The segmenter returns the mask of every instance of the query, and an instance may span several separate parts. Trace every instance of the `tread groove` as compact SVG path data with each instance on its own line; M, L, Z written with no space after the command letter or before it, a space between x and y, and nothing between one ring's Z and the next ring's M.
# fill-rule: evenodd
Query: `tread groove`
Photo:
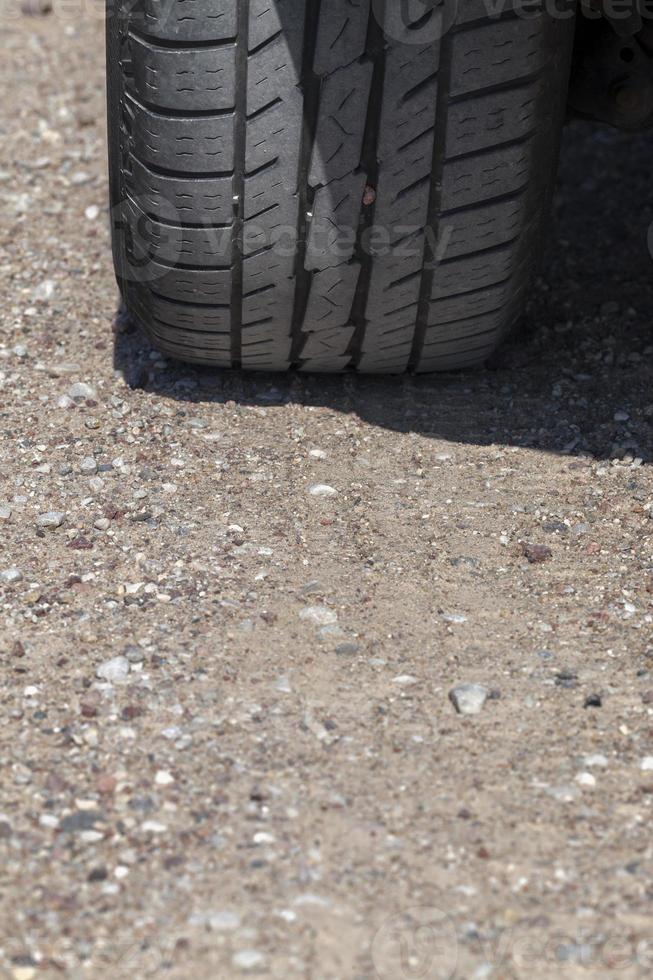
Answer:
M245 186L247 88L248 66L248 42L250 11L250 0L238 0L238 26L236 56L236 90L237 100L234 133L234 158L236 165L233 181L233 198L235 223L234 244L234 262L232 274L231 303L231 359L234 367L241 367L241 337L243 317L243 288L242 259L244 248Z
M433 239L426 242L422 271L416 323L409 363L411 369L416 371L421 358L428 324L430 299L433 285L435 264L438 260L437 248L440 237L441 225L440 219L443 177L445 164L445 150L448 119L450 80L452 57L452 33L445 33L441 43L439 77L436 105L435 127L433 145L432 177L428 208L427 227L433 231Z
M374 9L370 9L367 46L372 55L374 64L366 124L363 142L361 166L366 173L367 184L374 188L378 185L379 165L378 155L382 112L382 99L385 80L386 62L386 44L383 31L377 20ZM360 263L361 270L351 315L354 330L347 352L354 367L358 366L367 325L366 313L371 285L373 260L369 246L365 247L365 240L375 223L377 209L375 202L362 211L355 251L356 260Z
M291 328L291 340L290 361L292 365L299 360L303 340L301 329L308 305L313 272L306 268L307 246L310 227L309 215L314 209L315 191L308 182L317 129L321 80L314 69L321 5L321 0L307 0L304 24L304 44L300 86L304 96L302 119L298 189L298 205L295 270L295 290Z

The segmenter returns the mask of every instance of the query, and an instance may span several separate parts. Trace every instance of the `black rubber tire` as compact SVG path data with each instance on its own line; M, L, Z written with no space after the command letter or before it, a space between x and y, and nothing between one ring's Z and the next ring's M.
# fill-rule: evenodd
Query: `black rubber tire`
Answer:
M488 0L458 0L453 15L429 0L323 0L118 0L117 14L108 18L109 127L114 251L118 279L127 308L162 352L184 361L267 370L337 371L351 367L368 373L447 370L482 364L520 315L535 262L554 178L565 107L574 26L573 11L503 6L500 16L488 16ZM402 20L410 9L420 15L412 25Z

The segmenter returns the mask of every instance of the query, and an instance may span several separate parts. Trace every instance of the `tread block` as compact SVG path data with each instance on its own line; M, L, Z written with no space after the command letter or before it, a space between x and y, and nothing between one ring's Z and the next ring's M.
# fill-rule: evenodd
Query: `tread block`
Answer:
M533 163L530 142L498 149L473 157L468 157L445 164L441 197L441 206L444 211L482 203L496 196L516 193L527 186Z
M428 134L431 139L421 142L432 147L432 133L435 122L438 78L439 47L428 46L422 47L406 44L392 48L387 52L379 147L379 159L383 161L390 159L400 159L415 141ZM431 171L432 151L427 160L427 172Z
M435 269L431 299L447 298L451 296L487 288L505 280L511 275L517 264L518 256L518 243L514 241L502 247L485 253L458 257L454 261L444 260Z
M173 49L157 46L140 38L130 37L128 41L128 51L133 74L128 83L128 87L140 102L155 106L162 111L199 110L221 110L235 107L235 58L236 48L234 44L212 48L198 48Z
M228 306L216 307L181 304L168 300L151 292L145 292L139 299L140 308L145 311L147 315L160 324L180 329L214 333L220 332L228 336L230 319Z
M337 68L348 65L363 55L365 50L370 6L370 0L330 0L321 8L313 67L316 74L324 76L333 73Z
M191 41L221 40L235 38L237 31L237 0L120 0L119 16L126 20L130 28L137 29L147 36L181 43Z
M232 262L233 246L233 227L183 227L164 223L147 215L133 202L128 199L123 206L123 221L131 231L128 253L131 260L140 264L151 261L170 266L229 268Z
M359 166L373 69L373 64L357 62L328 76L322 85L316 133L308 180L311 186L327 185L330 181L347 176Z
M351 259L355 247L366 175L361 173L355 173L341 180L334 181L316 192L307 245L305 267L310 270L318 270L343 264Z
M439 328L444 324L457 324L464 320L503 308L510 300L514 291L511 279L496 285L483 288L477 291L466 293L447 299L432 301L429 305L429 323L426 333L427 337L431 335L431 330Z
M125 180L130 195L147 214L176 220L180 224L227 224L233 219L233 183L231 177L187 180L182 177L177 178L158 175L132 156Z
M248 116L261 111L276 99L286 99L293 94L300 81L300 72L293 56L292 47L286 35L279 35L272 38L262 49L251 55L248 60L247 101Z
M145 163L170 171L204 175L222 171L233 171L234 165L233 145L234 125L234 114L230 113L213 117L197 117L179 118L156 114L127 97L126 109L130 122L130 143L136 158Z
M480 206L476 209L453 213L443 219L447 235L445 257L449 258L502 245L518 237L525 221L525 198L521 196L516 198Z
M542 49L542 27L536 20L519 18L507 21L495 21L481 27L454 34L450 93L453 98L491 86L515 82L522 78L530 76L542 69L545 55Z
M302 329L306 333L321 331L329 331L336 327L342 327L349 323L356 290L360 275L360 266L356 263L349 263L317 273L312 277L307 308Z
M168 268L155 262L149 262L147 269L148 277L146 281L152 291L165 298L185 303L226 305L230 304L232 279L231 270L209 270Z
M479 96L453 105L449 108L445 150L447 159L460 155L497 147L504 143L524 138L538 126L538 89L535 84L519 85L512 89Z

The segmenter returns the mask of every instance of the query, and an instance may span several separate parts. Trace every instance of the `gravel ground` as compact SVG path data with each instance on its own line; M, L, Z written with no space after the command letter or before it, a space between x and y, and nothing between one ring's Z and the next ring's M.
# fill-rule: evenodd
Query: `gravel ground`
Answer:
M14 17L1 35L0 242L0 419L0 597L0 975L20 980L66 977L301 978L358 980L651 977L652 967L653 682L652 271L648 250L650 143L574 123L566 130L555 227L521 341L509 343L486 372L415 380L242 377L168 364L119 321L107 232L101 17L89 7L84 16Z

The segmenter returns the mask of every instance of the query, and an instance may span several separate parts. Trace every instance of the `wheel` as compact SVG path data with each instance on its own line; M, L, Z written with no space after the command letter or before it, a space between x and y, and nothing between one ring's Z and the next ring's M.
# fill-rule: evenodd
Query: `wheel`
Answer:
M116 15L108 18L109 133L114 253L118 279L127 308L163 353L186 361L251 369L387 372L448 370L482 364L519 317L535 261L552 187L565 105L574 28L573 10L537 10L512 0L493 16L486 0L453 0L451 10L428 0L121 0Z

